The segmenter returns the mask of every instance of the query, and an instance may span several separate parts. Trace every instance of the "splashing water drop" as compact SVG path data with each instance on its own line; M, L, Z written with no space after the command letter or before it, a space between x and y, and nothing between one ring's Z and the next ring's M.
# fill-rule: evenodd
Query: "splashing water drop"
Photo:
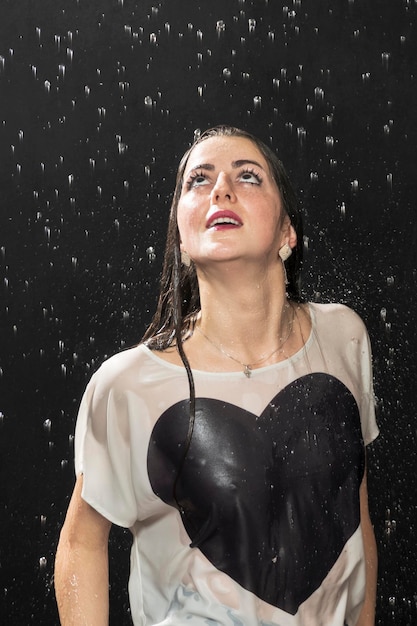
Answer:
M262 101L262 97L258 95L256 96L254 96L253 100L255 109L257 109L261 108Z
M381 56L382 60L382 64L385 69L388 70L391 54L392 53L387 52L383 52Z
M219 37L225 31L226 27L225 22L222 20L218 20L216 24L216 29Z
M149 263L151 263L155 261L156 257L156 255L154 247L150 246L146 249L146 255L147 253Z
M323 89L319 87L316 87L314 90L315 101L323 101L325 93Z

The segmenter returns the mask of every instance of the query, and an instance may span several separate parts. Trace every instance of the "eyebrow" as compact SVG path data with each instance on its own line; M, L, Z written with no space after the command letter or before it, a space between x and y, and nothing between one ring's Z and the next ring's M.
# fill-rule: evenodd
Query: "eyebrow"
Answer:
M265 168L258 162L254 160L248 159L241 159L232 162L232 168L235 169L239 168L245 165L250 164L254 165L265 171ZM193 167L188 171L190 172L201 169L203 170L214 171L216 167L210 163L204 163Z

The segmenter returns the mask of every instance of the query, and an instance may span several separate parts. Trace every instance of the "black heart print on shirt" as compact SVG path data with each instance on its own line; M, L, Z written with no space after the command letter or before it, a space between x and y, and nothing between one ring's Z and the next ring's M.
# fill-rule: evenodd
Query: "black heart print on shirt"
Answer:
M182 520L194 547L198 547L213 565L264 601L292 614L320 585L335 563L346 543L358 527L360 519L358 492L364 469L364 451L358 407L352 394L342 382L328 374L312 373L295 380L276 395L259 416L227 402L208 398L196 398L196 417L192 439L178 482L176 495L183 509ZM161 415L153 429L148 451L148 473L153 490L165 502L178 508L173 496L173 486L183 454L189 419L189 401L185 400L174 404Z

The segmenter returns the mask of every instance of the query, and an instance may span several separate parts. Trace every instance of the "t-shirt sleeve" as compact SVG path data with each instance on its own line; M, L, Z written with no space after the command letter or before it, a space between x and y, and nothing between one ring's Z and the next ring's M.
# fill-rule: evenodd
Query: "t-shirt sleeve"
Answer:
M129 403L109 360L94 375L90 381L83 396L78 415L75 433L75 469L77 476L83 474L83 499L111 522L124 527L131 527L137 518L137 508L133 485L131 466L129 414Z
M355 343L357 344L356 355L359 379L358 383L360 388L359 405L364 443L368 445L378 436L379 432L376 420L375 411L375 399L373 385L372 354L369 336L363 321L355 314L354 314L359 325L359 331L357 334L358 340L354 339Z

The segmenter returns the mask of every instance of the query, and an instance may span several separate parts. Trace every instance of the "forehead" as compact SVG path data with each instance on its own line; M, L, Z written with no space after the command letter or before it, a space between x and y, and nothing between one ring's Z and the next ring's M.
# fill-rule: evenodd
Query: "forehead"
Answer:
M186 170L204 163L209 163L215 165L226 165L238 160L247 159L251 159L257 162L267 171L269 171L269 166L265 158L257 147L250 139L243 137L218 136L207 139L196 145L193 149L190 155L187 163Z

